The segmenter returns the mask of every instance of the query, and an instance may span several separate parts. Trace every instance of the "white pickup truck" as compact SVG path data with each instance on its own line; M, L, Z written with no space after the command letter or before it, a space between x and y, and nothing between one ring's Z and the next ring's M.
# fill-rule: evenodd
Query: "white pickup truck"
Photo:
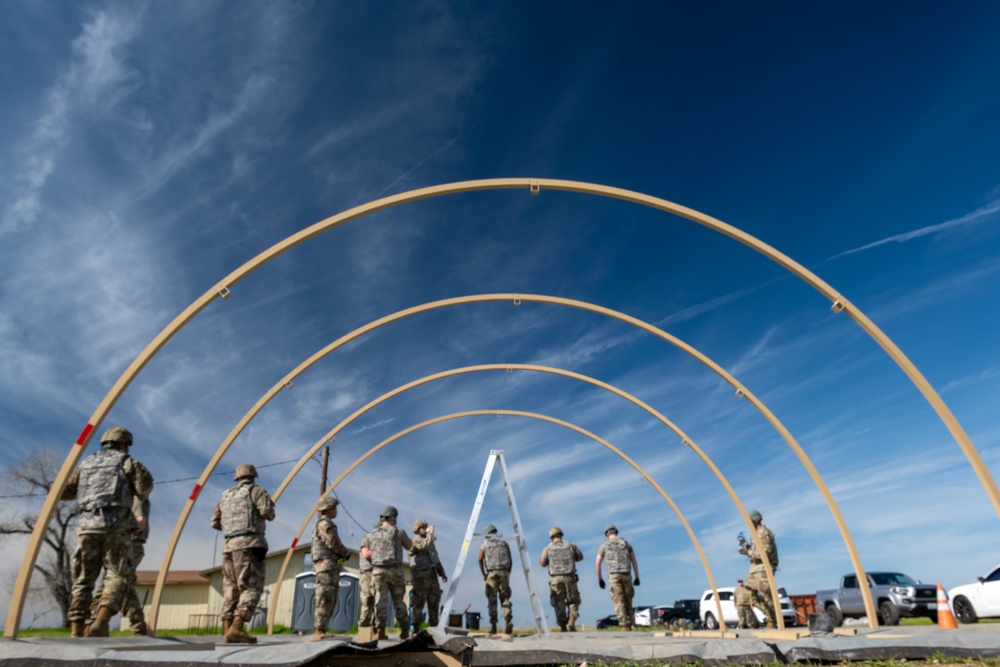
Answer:
M922 583L898 572L867 572L866 575L881 625L897 625L900 617L929 617L933 622L937 623L937 603L936 586ZM867 615L856 574L844 575L839 589L823 590L817 592L816 608L829 614L838 627L846 617L859 618Z

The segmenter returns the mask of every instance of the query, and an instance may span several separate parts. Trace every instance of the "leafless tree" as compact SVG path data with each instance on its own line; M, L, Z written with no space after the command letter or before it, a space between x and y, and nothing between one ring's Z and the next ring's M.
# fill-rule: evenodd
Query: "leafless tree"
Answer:
M34 568L42 577L45 587L61 611L63 627L69 627L68 614L73 582L72 569L72 557L76 542L75 526L80 510L76 501L58 502L52 519L44 535L44 547ZM42 447L9 464L3 472L7 498L38 496L40 502L44 500L52 486L60 468L62 459L54 448ZM0 518L0 537L31 534L36 524L37 512L33 513L29 510L18 516Z

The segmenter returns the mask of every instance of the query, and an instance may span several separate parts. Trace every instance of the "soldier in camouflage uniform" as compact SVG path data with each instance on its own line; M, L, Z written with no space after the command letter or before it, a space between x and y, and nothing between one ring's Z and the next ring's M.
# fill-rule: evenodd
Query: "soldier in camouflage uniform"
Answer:
M342 565L350 555L350 551L340 540L338 530L332 519L337 517L338 499L326 497L318 505L319 518L314 526L311 553L316 578L314 616L314 641L330 637L326 632L327 624L334 613L338 602Z
M497 600L499 599L506 623L505 634L513 634L511 594L509 579L512 566L510 547L505 541L496 536L497 530L491 523L484 527L484 541L480 549L478 561L481 572L486 583L485 589L491 626L490 633L497 634Z
M254 465L242 464L236 468L234 478L238 485L224 492L211 517L211 526L225 534L222 569L223 579L223 595L222 616L224 643L256 643L256 638L247 632L244 626L251 620L260 600L265 580L265 559L268 546L265 534L267 521L275 519L274 503L266 490L254 483L258 475Z
M759 624L753 611L750 594L749 590L745 587L742 579L739 579L737 588L734 593L734 600L738 615L738 629L758 628Z
M132 533L133 565L133 574L121 609L122 615L127 617L134 636L144 636L148 634L148 630L145 620L143 605L139 600L135 587L135 573L144 557L145 545L149 535L149 521L150 503L148 499L140 502L136 499L133 504L133 512L141 528ZM104 578L95 590L91 608L91 618L96 620L104 587ZM74 577L79 570L80 551L78 547L74 554Z
M72 636L109 636L109 620L118 612L135 575L132 534L143 527L138 523L146 518L134 515L133 506L136 499L141 502L148 498L153 486L153 478L147 469L127 453L134 439L127 429L116 427L105 432L101 439L102 449L86 458L70 475L61 498L65 500L77 499L81 511L77 527L79 546L79 571L74 580L68 614ZM105 571L105 582L96 620L87 628L94 585L103 567Z
M578 588L578 576L576 570L576 562L582 561L584 556L576 545L562 539L563 533L559 527L553 527L548 531L551 543L544 548L539 561L541 566L549 568L550 603L555 611L556 620L562 632L576 631L575 622L579 616L580 594Z
M373 565L372 576L372 585L375 597L375 623L379 639L387 639L386 629L388 618L388 597L392 597L396 617L400 626L400 639L407 639L410 627L405 598L405 579L402 566L402 548L409 550L412 546L411 540L404 531L396 526L398 512L395 507L385 506L380 513L381 525L368 536L368 544L362 546L362 556L370 559Z
M442 592L438 577L447 582L447 577L434 544L435 538L433 525L429 526L426 520L420 519L413 523L414 535L409 553L412 584L411 588L412 602L412 624L415 632L419 630L423 620L423 608L427 606L429 626L433 627L438 625L441 596Z
M751 562L748 576L746 580L746 586L750 593L752 605L759 608L766 616L766 628L777 628L777 619L766 570L763 560L754 540L746 546L741 548L739 552L749 557ZM750 510L748 513L773 571L778 567L778 555L773 533L767 527L762 524L762 516L758 510Z
M374 622L374 590L372 584L372 573L373 567L370 557L363 556L364 552L370 554L370 543L371 533L367 533L362 540L359 556L359 566L360 578L359 585L360 603L358 627L371 627ZM382 521L376 520L372 529L378 529Z
M618 536L618 530L612 523L605 527L606 541L600 546L596 561L596 569L600 588L604 589L606 585L602 575L601 564L606 558L609 577L611 598L615 606L615 610L619 620L619 625L623 631L631 631L634 618L632 602L634 595L634 586L640 586L639 570L634 550L629 543ZM634 569L634 580L631 579L630 570Z

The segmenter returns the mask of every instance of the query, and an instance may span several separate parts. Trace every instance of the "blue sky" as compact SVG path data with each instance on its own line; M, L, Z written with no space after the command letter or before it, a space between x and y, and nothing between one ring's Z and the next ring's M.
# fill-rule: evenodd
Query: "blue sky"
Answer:
M0 420L4 424L0 464L44 444L66 453L103 396L145 345L190 303L236 267L300 229L351 207L410 189L470 179L520 177L579 180L644 192L712 215L765 241L809 268L865 311L912 359L953 410L995 476L1000 469L998 308L1000 292L1000 6L978 1L947 8L903 3L389 3L66 3L5 1L0 34ZM580 194L510 190L445 196L383 211L325 233L256 271L171 340L126 391L103 425L126 424L136 435L135 453L155 474L154 531L144 568L159 567L174 520L211 454L262 394L316 350L376 318L437 299L504 291L593 302L655 324L700 350L732 373L783 421L828 481L868 569L896 569L947 587L970 581L1000 561L996 514L959 447L902 371L847 317L832 313L826 299L767 259L695 223L634 205ZM773 428L709 369L659 339L594 313L543 304L482 303L419 314L373 332L315 364L266 407L237 440L218 470L253 461L272 491L307 448L368 400L425 375L472 364L530 363L572 370L622 388L665 414L693 438L778 536L781 584L794 594L831 587L851 566L841 537L814 484ZM489 451L504 449L535 559L554 523L585 551L582 615L589 623L613 609L591 566L607 522L635 544L643 579L635 602L655 605L698 596L708 583L695 551L670 507L618 458L580 435L537 420L475 417L424 428L376 454L340 486L342 534L355 547L382 504L399 506L404 526L421 517L438 525L439 549L451 569ZM720 586L746 573L746 561L735 552L741 518L713 475L675 435L629 402L588 384L551 374L482 372L432 382L382 404L348 427L331 448L334 475L384 438L426 419L464 410L526 409L575 423L621 448L654 476L692 524ZM192 514L172 567L199 570L219 561L209 513L229 478L214 476ZM281 500L268 536L274 549L287 547L317 493L319 466L309 464ZM455 604L485 611L478 574L468 567ZM481 519L510 530L505 504L495 483ZM516 582L515 623L529 624L523 582ZM40 505L40 499L9 498L6 512ZM16 564L24 546L8 542L3 554Z

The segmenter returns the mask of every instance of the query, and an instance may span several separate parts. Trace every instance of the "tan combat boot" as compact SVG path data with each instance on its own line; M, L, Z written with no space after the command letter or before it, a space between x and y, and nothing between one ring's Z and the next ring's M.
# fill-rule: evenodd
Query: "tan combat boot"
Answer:
M222 633L224 638L227 633L231 625L232 619L222 618Z
M109 637L109 623L114 613L106 606L101 606L98 611L97 617L89 627L85 631L85 636L90 637Z
M148 627L144 620L129 624L132 626L132 631L134 636L149 636Z
M571 632L576 632L575 621L577 620L577 616L574 614L570 614L568 621L568 630Z
M71 637L77 637L81 638L87 636L85 635L86 629L86 622L83 620L72 620L71 623Z
M333 636L327 633L322 629L316 629L313 636L312 641L318 641L332 638Z
M232 620L229 628L224 637L224 643L248 643L253 644L257 643L257 639L244 630L245 619L236 614Z

